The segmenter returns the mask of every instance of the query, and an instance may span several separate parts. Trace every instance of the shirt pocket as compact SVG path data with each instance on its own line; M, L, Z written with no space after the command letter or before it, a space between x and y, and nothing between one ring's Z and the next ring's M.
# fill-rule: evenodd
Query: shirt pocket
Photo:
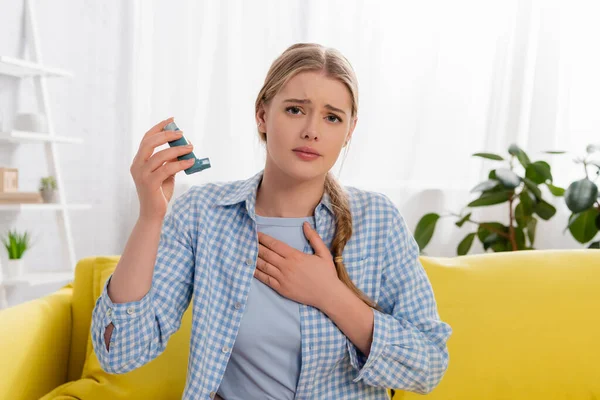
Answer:
M371 299L376 301L379 296L379 292L381 277L381 272L377 265L377 258L372 255L368 255L351 259L344 262L345 267L348 274L353 283L364 293Z

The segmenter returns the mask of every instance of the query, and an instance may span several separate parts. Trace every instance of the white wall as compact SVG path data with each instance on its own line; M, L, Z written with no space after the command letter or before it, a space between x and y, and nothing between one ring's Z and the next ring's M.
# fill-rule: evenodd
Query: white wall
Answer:
M131 138L144 132L128 132L130 103L132 30L132 2L112 0L101 2L86 0L71 2L60 0L49 2L35 0L42 52L46 64L72 70L75 78L49 80L49 90L57 133L62 135L82 137L85 141L83 146L60 145L61 163L67 200L73 202L92 203L92 211L75 211L71 213L77 259L95 255L121 254L137 213L137 200L129 172L130 159L135 142ZM455 182L426 190L430 185L416 180L413 185L380 186L370 178L357 182L363 188L387 193L398 206L412 230L424 212L458 211L473 198L468 192L471 170L481 165L465 157L463 166L465 177L464 187L456 187ZM0 217L0 233L12 228L32 230L37 239L36 245L24 258L32 271L56 269L66 265L59 252L58 234L55 218L51 212L27 212L12 214L1 212ZM47 175L43 146L30 144L17 147L0 147L0 166L19 167L21 191L35 191L41 176ZM0 0L0 55L20 56L23 44L23 0ZM5 128L10 128L12 118L16 112L35 111L30 82L0 77L0 113L5 119ZM561 198L553 201L560 213L549 222L539 221L537 248L582 248L567 234L562 233L569 215ZM446 219L439 227L427 251L430 255L453 256L457 245L471 227L456 228L451 219ZM52 291L57 287L48 287L17 293L9 293L9 302L14 303ZM505 220L507 212L504 207L486 211L481 220ZM364 119L377 119L380 115L373 102L369 112L368 101ZM417 161L423 164L431 163L431 153L414 152ZM479 113L466 113L476 121L495 116ZM440 120L441 109L431 110L431 121ZM534 98L547 98L537 85ZM532 130L542 131L549 126L531 124ZM530 146L537 150L546 146L532 141ZM186 189L184 181L176 190L176 196ZM476 151L492 150L498 146L484 146ZM0 260L6 261L6 253L0 248ZM433 100L429 97L423 97L424 105ZM494 138L505 140L500 131ZM481 252L480 246L476 246L473 252ZM499 80L497 85L506 85L505 81ZM556 142L557 147L562 148L563 142ZM161 41L171 43L161 35ZM343 169L352 171L349 164ZM367 83L366 90L374 88ZM156 120L170 116L160 115ZM405 132L412 132L408 125Z
M74 73L74 78L57 78L47 81L57 135L83 137L84 145L59 145L60 162L67 202L92 204L92 210L71 212L77 259L94 255L120 254L128 233L116 227L123 214L125 197L122 188L130 184L129 167L128 111L129 107L128 42L131 38L128 2L113 0L99 2L90 0L73 2L62 0L47 2L34 0L42 55L45 64L70 70ZM63 268L67 264L61 255L56 218L53 211L25 211L20 213L0 212L0 232L4 233L10 228L32 231L37 241L24 258L31 272ZM0 145L0 166L19 168L20 178L19 183L21 191L36 191L40 177L48 174L44 146L39 144L24 144L17 146ZM12 120L16 112L37 111L32 82L0 76L0 109L5 129L12 127ZM0 55L22 57L24 9L23 1L0 0ZM22 291L11 290L8 294L9 305L56 290L56 285ZM6 251L2 248L0 252L1 262L7 261Z

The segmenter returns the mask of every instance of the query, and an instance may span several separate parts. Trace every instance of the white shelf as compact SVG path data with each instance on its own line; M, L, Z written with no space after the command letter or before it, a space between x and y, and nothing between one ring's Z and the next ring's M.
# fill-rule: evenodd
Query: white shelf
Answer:
M0 133L0 141L12 143L30 143L49 142L73 144L82 144L84 139L59 136L51 136L47 133L42 133L25 131L13 130L14 131Z
M72 77L73 73L69 71L57 68L47 67L37 63L21 59L5 56L0 56L0 74L21 78L35 76L58 77Z
M8 204L0 204L0 211L14 211L37 210L62 210L63 206L59 203L24 203ZM65 207L70 210L84 210L92 208L91 204L67 204Z
M7 286L34 286L47 284L64 283L66 284L74 279L74 272L60 271L54 271L52 272L27 273L20 277L16 278L7 279L0 281L0 285Z
M79 210L93 208L87 204L65 204L64 184L60 167L60 158L58 152L58 147L54 143L80 144L84 141L79 138L57 136L51 108L52 100L49 91L47 78L56 77L74 77L72 71L51 67L44 65L35 15L35 0L24 0L23 31L24 41L23 52L18 57L0 56L0 75L22 78L35 77L32 87L38 106L36 111L47 117L47 132L33 132L10 128L19 128L19 125L0 131L0 145L27 143L43 144L47 154L46 160L47 174L55 177L58 187L58 198L63 203L0 203L0 212L27 211L39 211L60 213L56 218L59 229L59 235L55 238L60 241L63 252L51 252L48 256L53 257L62 253L66 255L67 260L61 261L62 265L75 266L77 262L70 214L70 210ZM21 278L8 281L10 285L32 285L70 281L73 275L69 268L49 273L32 273ZM6 304L5 291L0 290L0 308ZM7 286L6 280L1 286Z

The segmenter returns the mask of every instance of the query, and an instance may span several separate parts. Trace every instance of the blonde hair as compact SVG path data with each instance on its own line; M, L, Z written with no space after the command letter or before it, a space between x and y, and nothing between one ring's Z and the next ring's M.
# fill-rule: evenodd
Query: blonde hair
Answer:
M279 91L292 77L301 72L308 71L322 71L329 77L339 80L346 86L350 94L352 102L351 115L353 119L357 115L358 105L358 86L355 74L349 62L338 50L331 48L326 48L318 44L310 43L297 43L287 48L272 64L269 70L264 83L256 99L254 112L259 113L261 106L268 104ZM344 248L352 234L352 218L348 196L345 191L332 173L328 171L325 181L325 191L329 194L335 217L335 233L331 246L338 278L348 287L364 302L371 307L381 310L379 306L359 289L355 285L349 277L341 256ZM261 142L266 143L266 134L259 130L258 132Z

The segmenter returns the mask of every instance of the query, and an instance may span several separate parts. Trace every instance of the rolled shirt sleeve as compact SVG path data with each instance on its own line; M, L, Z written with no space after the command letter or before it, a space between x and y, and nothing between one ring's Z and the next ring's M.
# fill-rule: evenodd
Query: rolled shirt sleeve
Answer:
M126 373L151 361L163 352L171 335L179 329L182 317L190 302L193 290L195 241L197 228L190 189L174 202L172 208L163 221L151 287L147 294L139 300L125 303L114 303L110 298L107 291L112 275L108 279L101 294L96 301L92 316L91 332L93 347L102 368L109 373ZM105 330L112 322L114 326L107 350L104 336Z
M383 264L381 295L378 303L385 312L374 310L374 324L373 337L369 356L365 357L351 342L347 340L351 363L357 372L354 382L362 381L370 385L411 391L422 394L430 393L440 382L447 369L449 356L446 343L452 332L451 326L440 320L431 284L419 259L419 248L396 207L392 204L393 221L386 242Z

